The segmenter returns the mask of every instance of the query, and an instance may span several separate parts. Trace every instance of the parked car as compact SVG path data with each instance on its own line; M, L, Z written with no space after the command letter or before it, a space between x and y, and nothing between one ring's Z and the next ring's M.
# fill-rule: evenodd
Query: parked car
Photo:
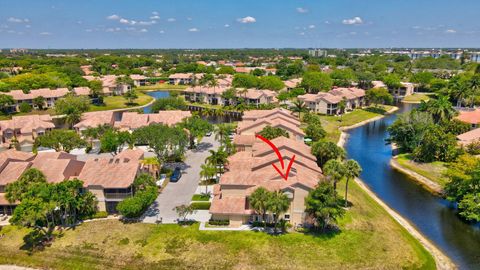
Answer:
M170 178L170 182L178 182L180 179L182 175L181 169L180 167L176 167L172 174Z
M161 174L159 180L156 181L156 185L159 187L162 187L164 182L165 182L166 178L166 174Z
M210 131L206 133L206 136L209 137L212 135L212 132Z

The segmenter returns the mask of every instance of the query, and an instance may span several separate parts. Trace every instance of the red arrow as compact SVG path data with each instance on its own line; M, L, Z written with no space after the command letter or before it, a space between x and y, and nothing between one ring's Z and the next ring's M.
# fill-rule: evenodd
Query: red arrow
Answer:
M260 139L264 142L266 143L273 149L277 156L280 162L283 171L284 169L284 161L282 156L277 147L269 140L260 135L257 134L256 137ZM281 170L274 164L272 162L272 165L279 174L287 181L288 179L289 173L295 159L295 155L293 155L287 167L286 174L283 174Z

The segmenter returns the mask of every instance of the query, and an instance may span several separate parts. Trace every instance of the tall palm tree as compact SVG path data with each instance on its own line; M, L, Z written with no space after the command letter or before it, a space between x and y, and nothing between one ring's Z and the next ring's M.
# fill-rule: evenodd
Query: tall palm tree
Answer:
M224 151L222 147L217 151L213 150L209 150L210 156L205 159L205 163L206 162L211 165L216 169L215 175L216 177L218 173L223 173L225 166L228 162L228 154Z
M348 160L344 163L345 171L346 186L345 187L345 207L349 206L348 205L348 188L349 180L353 179L359 176L362 170L361 166L359 165L357 161L351 159L349 160Z
M452 105L447 96L440 96L436 99L432 99L427 102L422 104L421 107L428 112L431 113L436 123L443 121L449 120L453 118L457 112L453 109Z
M215 130L215 139L219 141L220 141L221 147L224 143L224 138L229 136L229 134L233 131L233 127L230 125L225 123L221 123L221 124L216 125Z
M477 74L473 75L470 81L470 87L471 91L470 95L471 107L473 108L475 103L475 99L480 95L480 74Z
M205 187L205 194L209 193L208 192L208 180L213 178L215 176L216 172L216 168L210 164L206 163L208 164L202 164L201 166L200 177L204 179Z
M293 106L294 105L292 109L293 112L297 112L298 114L299 120L301 120L301 113L306 111L307 109L305 102L304 102L300 100L297 100L293 102Z
M284 193L280 191L276 191L276 192L271 193L267 202L267 209L273 214L275 233L277 232L277 226L279 218L279 216L287 211L288 211L290 204L290 200Z
M327 177L327 178L333 182L333 186L335 191L336 191L337 184L341 179L345 177L345 167L341 161L334 159L330 159L332 160L327 161L324 166L323 169L324 173Z
M270 198L271 195L269 191L262 187L259 187L248 197L248 201L250 206L254 211L262 216L262 222L264 223L264 227L266 227L266 217L268 209L268 202Z

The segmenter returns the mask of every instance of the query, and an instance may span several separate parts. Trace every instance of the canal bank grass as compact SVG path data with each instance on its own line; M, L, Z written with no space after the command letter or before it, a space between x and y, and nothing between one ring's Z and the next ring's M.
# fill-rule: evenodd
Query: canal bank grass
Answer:
M90 113L92 111L100 111L120 109L127 108L142 106L146 105L154 99L150 96L146 94L141 91L136 91L138 98L134 100L133 104L126 105L127 101L123 96L108 96L104 97L104 104L106 105L91 105L89 109Z
M136 89L141 91L148 90L160 91L179 90L183 90L187 88L189 86L187 85L173 85L165 83L163 84L157 84L153 85L143 86L136 87Z
M384 105L379 108L375 108L371 107L363 109L357 109L342 116L334 116L320 115L321 120L324 128L327 133L326 140L337 143L340 137L341 132L340 128L345 127L351 126L370 119L384 115L387 112L394 108L394 106Z
M435 264L430 254L378 204L363 191L355 182L351 181L349 188L349 199L353 205L344 217L339 220L340 232L336 234L315 234L289 233L285 235L273 236L258 232L236 231L198 231L198 224L188 227L181 227L177 225L133 224L124 224L117 220L104 220L85 223L72 230L67 230L48 247L43 250L31 253L22 249L23 239L29 230L12 226L5 226L0 233L4 236L0 241L0 264L14 264L42 268L65 269L297 269L435 269ZM343 194L344 182L340 182L339 193Z
M448 180L443 174L447 171L446 164L447 163L441 162L423 163L419 163L412 160L411 154L401 154L396 157L398 164L408 170L410 170L444 187Z
M402 102L407 103L421 103L421 101L427 101L431 98L428 95L420 93L416 93L411 95L410 95L403 98Z

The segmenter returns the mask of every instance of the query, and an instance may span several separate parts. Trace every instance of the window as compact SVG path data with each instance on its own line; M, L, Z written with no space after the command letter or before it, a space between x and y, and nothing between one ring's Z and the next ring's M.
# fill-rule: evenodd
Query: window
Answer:
M285 214L284 217L285 220L288 221L290 220L290 214Z

